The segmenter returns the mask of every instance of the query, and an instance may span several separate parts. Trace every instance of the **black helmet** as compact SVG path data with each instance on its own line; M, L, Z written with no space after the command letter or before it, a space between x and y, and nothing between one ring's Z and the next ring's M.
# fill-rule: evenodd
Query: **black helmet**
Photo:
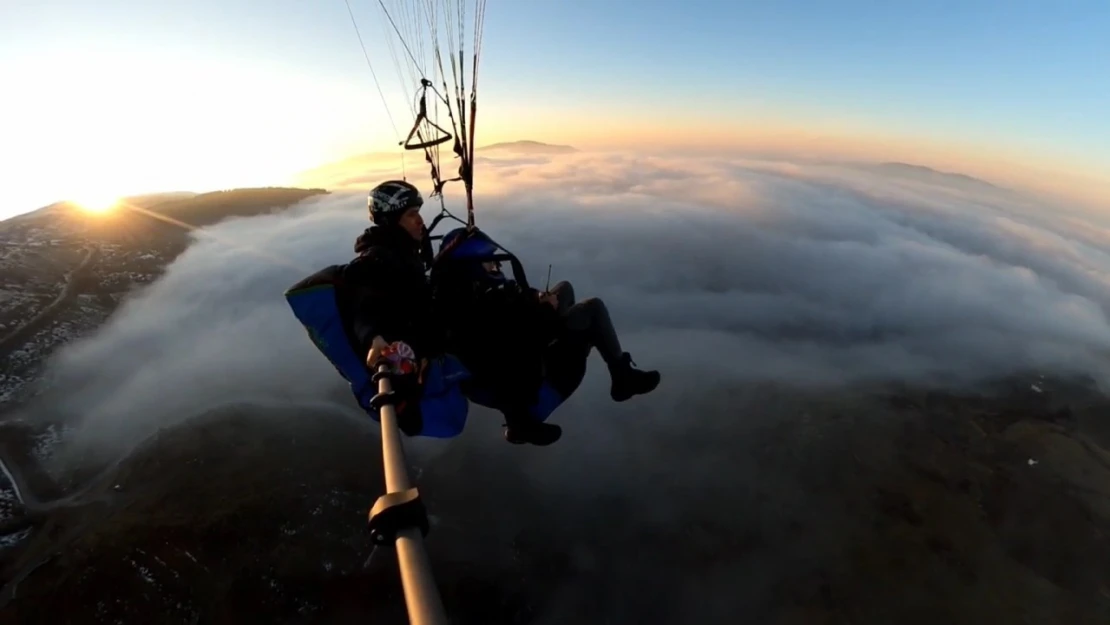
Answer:
M409 182L401 180L392 180L381 183L370 191L368 199L368 206L372 223L379 225L390 225L395 224L402 214L410 208L420 208L423 204L423 198L419 190Z

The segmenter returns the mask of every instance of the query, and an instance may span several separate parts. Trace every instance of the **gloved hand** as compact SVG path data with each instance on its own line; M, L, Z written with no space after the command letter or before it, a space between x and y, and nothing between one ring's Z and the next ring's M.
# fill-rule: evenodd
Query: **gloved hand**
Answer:
M422 418L420 408L421 383L420 367L415 358L414 350L407 344L402 341L388 343L381 337L375 337L367 357L367 364L375 373L382 364L388 365L393 373L392 382L392 389L396 397L395 412L400 430L411 437L417 435L422 427Z
M418 370L414 351L410 346L402 341L396 341L387 344L381 336L374 338L367 357L367 363L371 369L376 371L378 367L383 364L389 365L393 372L401 375L414 373Z

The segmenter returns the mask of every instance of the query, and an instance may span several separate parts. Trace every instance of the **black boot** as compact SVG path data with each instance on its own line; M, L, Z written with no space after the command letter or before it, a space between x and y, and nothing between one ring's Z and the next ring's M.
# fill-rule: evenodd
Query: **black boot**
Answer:
M557 441L561 437L562 431L560 426L534 420L529 416L524 416L520 418L510 418L506 415L506 423L504 433L504 437L507 442L514 444L530 444L538 446L547 446Z
M658 371L643 371L636 369L629 353L623 353L617 363L610 364L609 369L611 377L611 396L614 401L621 402L625 401L636 395L649 393L657 387L662 377Z

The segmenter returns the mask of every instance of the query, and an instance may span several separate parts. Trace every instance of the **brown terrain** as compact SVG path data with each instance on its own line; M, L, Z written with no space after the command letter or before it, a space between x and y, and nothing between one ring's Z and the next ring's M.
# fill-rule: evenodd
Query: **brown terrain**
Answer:
M428 543L445 603L457 623L593 622L828 623L1105 623L1110 619L1109 456L1099 427L1108 403L1081 385L1038 381L1038 389L993 396L863 392L813 396L776 388L735 389L738 411L762 409L764 418L742 427L726 419L668 440L679 466L660 466L612 491L585 483L564 492L519 470L521 456L499 450L493 423L474 420L494 452L479 453L461 443L416 471L435 522ZM81 494L56 507L43 506L31 536L3 554L0 622L45 623L405 622L396 565L387 549L371 558L364 513L382 489L379 446L372 431L336 414L295 412L277 415L238 410L202 416L162 434L92 479L69 487ZM606 459L614 471L665 452L644 432ZM574 440L561 441L560 462L575 461ZM562 416L570 428L580 415Z

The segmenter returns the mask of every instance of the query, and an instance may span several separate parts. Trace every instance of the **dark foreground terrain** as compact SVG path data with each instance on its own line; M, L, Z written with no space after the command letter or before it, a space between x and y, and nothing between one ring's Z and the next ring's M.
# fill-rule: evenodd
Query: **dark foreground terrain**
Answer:
M635 429L623 440L601 446L574 433L587 414L560 414L569 436L550 449L520 449L500 443L495 420L476 413L464 438L436 448L439 455L413 454L435 524L428 542L436 574L454 623L984 624L989 623L1092 625L1110 623L1110 463L1107 400L1083 386L1032 377L977 396L905 391L813 393L766 387L734 389L729 397L691 398L688 407L698 426ZM383 549L364 567L371 550L364 528L365 510L382 491L380 448L373 430L337 413L300 411L274 415L242 408L198 417L162 434L95 478L66 488L80 494L59 506L40 505L30 538L0 553L0 623L406 623L395 558Z

